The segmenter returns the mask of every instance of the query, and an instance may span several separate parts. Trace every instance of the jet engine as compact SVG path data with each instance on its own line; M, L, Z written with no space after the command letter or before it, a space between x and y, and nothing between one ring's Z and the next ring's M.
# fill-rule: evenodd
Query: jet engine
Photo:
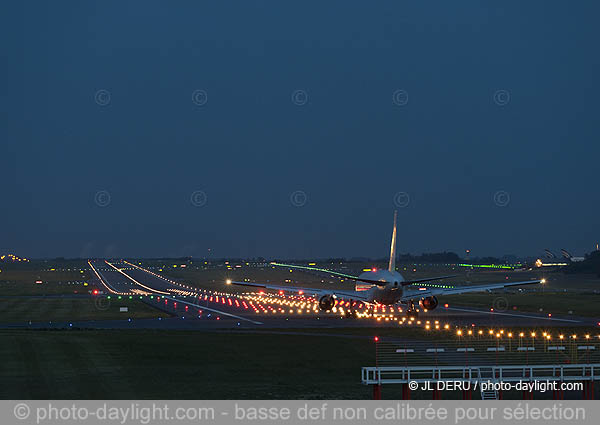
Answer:
M332 295L323 295L319 300L319 306L321 310L325 310L326 311L330 310L334 307L335 303L335 300Z
M429 297L423 298L420 302L421 305L424 309L429 310L434 310L438 305L438 301L436 297L435 296L431 296Z

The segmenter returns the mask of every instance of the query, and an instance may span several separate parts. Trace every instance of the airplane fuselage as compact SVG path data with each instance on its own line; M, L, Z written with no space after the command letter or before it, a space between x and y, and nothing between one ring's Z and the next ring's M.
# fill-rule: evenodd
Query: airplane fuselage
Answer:
M369 302L387 305L395 304L402 298L403 292L402 282L405 281L404 277L399 273L395 271L383 270L364 272L358 277L361 279L374 280L384 282L386 282L385 286L374 285L367 291L367 295Z

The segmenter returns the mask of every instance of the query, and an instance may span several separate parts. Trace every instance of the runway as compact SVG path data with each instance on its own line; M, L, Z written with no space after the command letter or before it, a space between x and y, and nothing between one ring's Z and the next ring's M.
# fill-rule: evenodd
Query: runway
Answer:
M462 306L440 306L435 310L420 314L418 321L408 323L402 313L395 312L391 316L389 310L380 311L379 317L354 319L340 314L321 312L316 306L316 299L309 297L251 293L247 294L227 293L227 286L223 284L223 293L190 286L128 262L108 262L97 260L89 263L96 277L92 283L99 288L103 288L113 302L118 302L119 297L138 297L147 304L172 314L172 318L162 319L88 321L79 323L70 322L69 326L119 328L209 329L218 328L325 328L348 327L403 327L432 325L456 327L512 327L516 326L545 327L597 326L597 321L591 318L570 316L566 317L525 312L503 311L488 311ZM57 322L52 326L62 326Z

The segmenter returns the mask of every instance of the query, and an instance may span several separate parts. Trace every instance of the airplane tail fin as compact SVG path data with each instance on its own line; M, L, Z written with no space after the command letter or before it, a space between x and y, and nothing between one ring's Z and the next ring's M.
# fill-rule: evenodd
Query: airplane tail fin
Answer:
M561 249L561 252L562 254L565 259L569 259L573 257L572 256L569 252L564 249Z
M396 244L397 222L397 209L394 213L394 217L393 230L391 243L390 256L389 265L388 270L391 272L395 271L396 249Z

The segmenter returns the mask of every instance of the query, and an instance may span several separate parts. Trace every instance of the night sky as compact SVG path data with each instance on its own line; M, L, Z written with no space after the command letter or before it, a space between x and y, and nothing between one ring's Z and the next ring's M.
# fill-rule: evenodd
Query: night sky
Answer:
M200 256L229 257L307 258L353 256L385 257L388 253L393 211L398 208L398 251L404 253L472 250L472 255L540 255L544 248L565 248L578 256L593 249L600 238L598 176L600 113L600 57L598 53L600 3L596 1L341 1L71 1L2 2L0 17L2 59L0 251L28 257L129 256Z

